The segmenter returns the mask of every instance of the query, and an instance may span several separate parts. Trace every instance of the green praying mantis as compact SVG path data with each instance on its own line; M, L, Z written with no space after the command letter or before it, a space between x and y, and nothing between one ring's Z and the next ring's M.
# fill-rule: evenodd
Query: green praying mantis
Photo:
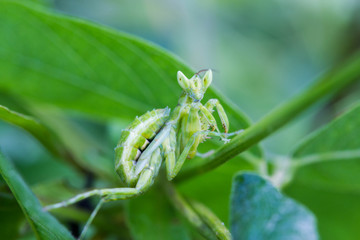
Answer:
M101 200L91 215L81 234L80 239L100 208L103 202L127 199L135 197L145 192L150 188L158 174L160 168L163 161L165 161L166 167L167 179L170 181L178 174L186 159L190 159L196 156L199 144L212 136L219 136L225 143L229 141L228 137L237 134L239 132L228 133L229 127L229 121L223 107L217 99L210 99L204 106L201 102L206 91L212 81L212 70L208 69L205 73L203 77L199 77L202 70L189 79L179 70L177 74L177 80L183 91L179 99L178 104L172 112L168 107L161 109L154 109L135 119L126 129L122 131L118 144L115 148L115 169L120 178L129 187L121 188L115 188L95 189L78 195L68 200L45 207L48 210L67 206L92 196L100 196ZM212 115L215 109L217 110L224 133L221 133L214 116Z

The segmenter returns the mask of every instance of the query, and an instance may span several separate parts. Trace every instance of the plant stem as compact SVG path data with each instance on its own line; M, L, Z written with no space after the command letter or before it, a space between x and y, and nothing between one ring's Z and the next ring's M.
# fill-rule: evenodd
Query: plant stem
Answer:
M197 229L200 234L207 239L214 240L218 239L217 238L215 234L211 229L201 218L195 211L188 202L185 198L183 198L180 194L175 188L172 183L167 181L163 181L163 186L166 193L169 199L174 206L189 222L193 227Z
M191 165L183 170L176 179L178 182L209 171L223 164L232 158L246 150L268 136L293 119L302 112L327 95L339 91L353 82L360 77L360 54L357 54L341 66L334 69L326 74L317 81L304 92L296 96L271 112L259 121L245 130L234 138L227 144L221 147L210 156L195 164Z

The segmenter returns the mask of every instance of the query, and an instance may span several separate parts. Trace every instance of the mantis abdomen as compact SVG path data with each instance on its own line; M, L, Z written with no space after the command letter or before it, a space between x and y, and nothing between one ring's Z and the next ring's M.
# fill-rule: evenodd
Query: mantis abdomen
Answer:
M161 130L167 120L169 116L170 110L168 107L163 109L157 109L150 111L135 119L127 128L123 130L118 144L115 149L115 165L116 171L120 177L123 182L130 186L136 185L138 178L135 173L135 168L136 162L139 158L141 154L155 137L157 133Z

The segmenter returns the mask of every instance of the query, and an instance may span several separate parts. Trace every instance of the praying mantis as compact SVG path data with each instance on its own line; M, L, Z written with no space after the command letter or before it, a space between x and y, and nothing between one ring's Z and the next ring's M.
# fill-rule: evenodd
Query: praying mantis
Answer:
M78 195L68 200L44 207L48 210L67 206L92 196L100 196L101 200L91 215L80 237L81 238L104 201L105 202L133 198L146 192L152 185L159 172L162 162L165 161L167 178L170 182L179 173L186 159L190 159L195 157L199 144L212 136L219 136L225 143L229 141L228 137L236 134L239 132L228 133L229 127L229 121L227 116L223 107L217 99L210 99L204 106L201 102L207 89L210 85L213 77L211 69L205 71L204 77L200 77L202 70L189 79L180 71L177 72L177 79L179 84L183 91L178 101L178 105L172 111L167 107L163 109L154 109L135 119L127 128L122 131L119 142L115 148L115 169L120 178L128 187L120 188L115 188L95 189ZM216 109L219 116L224 133L222 134L212 113Z

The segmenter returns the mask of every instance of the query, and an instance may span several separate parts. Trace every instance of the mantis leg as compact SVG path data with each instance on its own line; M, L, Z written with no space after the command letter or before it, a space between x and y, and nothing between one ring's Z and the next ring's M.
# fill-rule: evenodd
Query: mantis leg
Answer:
M158 174L162 162L162 158L159 146L153 153L150 160L148 165L144 168L139 178L135 188L135 192L132 196L127 195L117 194L110 194L105 196L104 199L106 201L113 201L126 199L134 197L142 194L146 191L153 185L154 181Z
M225 134L222 134L219 129L218 127L215 119L211 112L211 110L209 110L205 107L201 105L200 107L200 111L202 119L204 119L209 125L213 132L215 129L221 138L221 140L225 142L226 143L230 140L228 139L227 138L227 133L228 127L224 128L225 130ZM224 127L224 124L223 125Z
M135 188L118 188L96 189L80 194L79 194L72 198L68 200L55 204L47 206L44 209L48 211L49 210L68 206L90 197L94 196L98 196L102 198L104 202L110 201L127 199L135 197L141 194L149 188L153 184L154 180L157 175L161 165L162 159L160 152L160 147L153 152L150 160L148 165L141 174Z
M201 134L204 134L208 136L217 136L222 138L230 136L236 135L242 132L244 130L240 130L232 133L221 133L210 131L200 131L192 135L192 136L177 160L176 161L175 166L171 169L167 169L167 176L169 181L171 181L178 173L181 169L188 155L191 148L194 143L197 136ZM164 153L165 157L166 159L166 155Z
M221 121L222 125L224 129L225 133L227 133L229 129L229 123L228 118L226 114L224 109L220 103L218 99L210 99L205 105L206 108L211 112L212 112L214 107L215 107L217 111Z
M217 125L216 119L215 119L210 110L209 110L205 107L202 105L199 106L200 110L201 115L202 113L202 118L208 123L212 131L216 130L219 134L220 132L220 131Z
M205 134L209 136L215 136L224 137L222 136L227 135L229 134L215 132L211 131L199 131L191 136L184 149L181 153L178 159L177 159L174 167L170 169L168 169L167 174L168 179L171 180L176 176L181 169L190 151L192 146L194 143L197 136L201 134ZM234 133L231 133L231 135L237 134L238 132ZM167 157L166 155L165 158Z
M74 204L87 198L94 196L99 196L103 198L104 197L112 195L117 195L122 196L122 199L125 199L130 198L138 193L137 189L135 188L110 188L106 189L94 189L94 190L79 194L72 198L59 203L53 204L45 207L43 208L47 211L58 208L66 207L70 205Z
M169 137L165 139L163 143L162 144L164 158L165 160L167 176L170 181L170 178L169 173L171 173L172 169L174 169L176 162L176 145L177 141L176 136L176 131L174 127L172 127L170 131Z
M91 215L87 221L78 239L79 240L80 240L84 239L86 234L87 230L91 224L96 215L100 209L102 205L104 202L103 198L102 200L101 198L99 202L97 205L91 214Z

